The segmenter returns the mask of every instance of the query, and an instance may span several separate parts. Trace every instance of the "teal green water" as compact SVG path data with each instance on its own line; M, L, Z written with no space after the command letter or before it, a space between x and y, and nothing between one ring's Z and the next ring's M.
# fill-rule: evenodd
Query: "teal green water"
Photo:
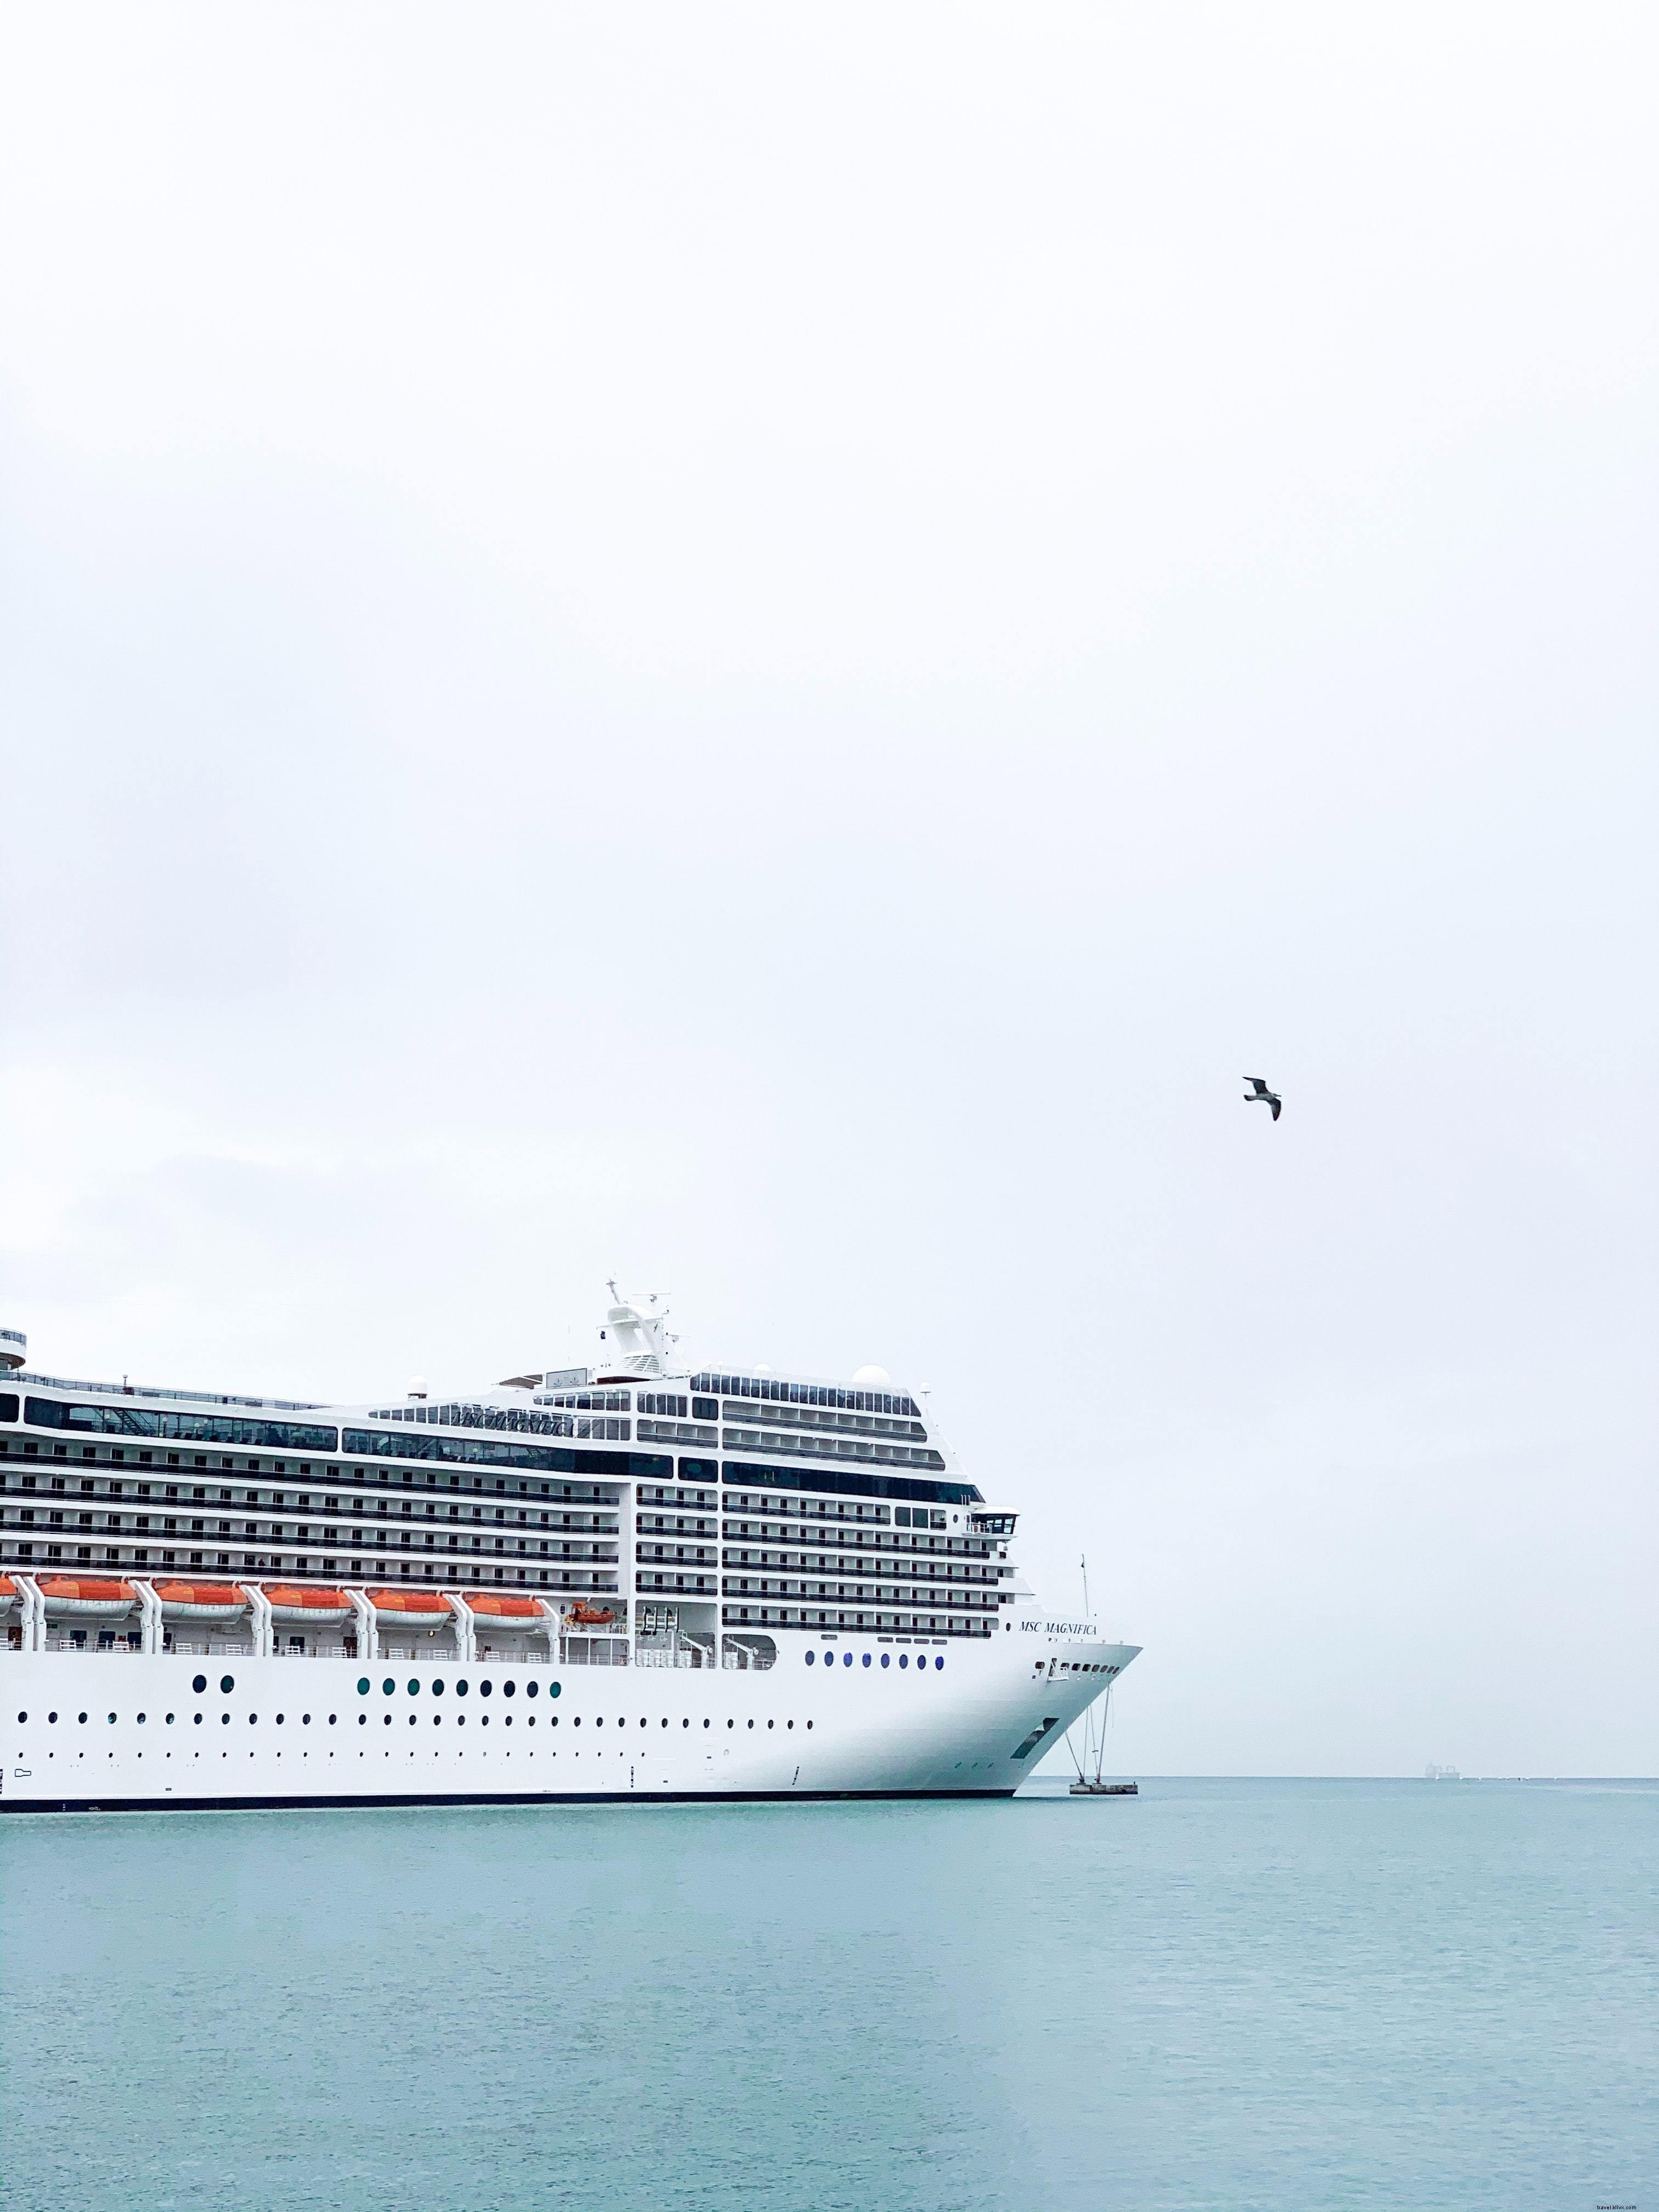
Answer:
M1659 1785L1150 1781L1139 1801L11 1818L0 1822L0 2203L29 2212L202 2207L612 2212L953 2212L1337 2206L1572 2208L1659 2203Z

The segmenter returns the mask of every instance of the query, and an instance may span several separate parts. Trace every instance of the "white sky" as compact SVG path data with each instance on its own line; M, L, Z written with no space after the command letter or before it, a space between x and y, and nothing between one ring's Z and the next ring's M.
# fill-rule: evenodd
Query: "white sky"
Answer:
M1121 1698L1113 1762L1127 1771L1655 1772L1656 675L1655 18L1641 8L13 8L0 52L0 1304L45 1370L326 1396L476 1382L584 1352L605 1276L669 1291L693 1356L923 1382L981 1487L1021 1508L1024 1554L1067 1613L1085 1548L1105 1624L1147 1646ZM1281 1123L1241 1103L1244 1072L1283 1088Z

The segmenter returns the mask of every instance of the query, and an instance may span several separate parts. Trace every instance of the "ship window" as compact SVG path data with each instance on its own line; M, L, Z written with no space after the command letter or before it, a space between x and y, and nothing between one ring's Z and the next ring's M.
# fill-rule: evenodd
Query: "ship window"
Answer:
M816 1653L810 1649L805 1653L805 1663L811 1665L816 1662Z
M360 1695L368 1695L371 1686L370 1680L367 1677L359 1679L357 1685L357 1691Z
M880 1664L884 1668L890 1665L890 1654L884 1652L880 1655Z
M908 1654L901 1654L899 1657L899 1665L902 1669L908 1667Z
M515 1694L517 1685L513 1680L507 1679L502 1683L502 1693L504 1697L510 1698Z
M395 1680L392 1678L384 1678L382 1685L383 1694L389 1696L395 1692Z
M862 1656L862 1664L866 1669L872 1666L872 1654L866 1650Z
M431 1686L431 1693L435 1697L440 1697L444 1693L445 1685L441 1678L437 1678L433 1680Z
M469 1692L470 1685L466 1679L461 1678L455 1682L455 1694L459 1698L466 1696Z
M204 1716L198 1711L194 1716L194 1723L198 1725L203 1724Z
M478 1686L478 1693L481 1697L489 1698L493 1692L494 1684L489 1680L486 1679L482 1680Z
M222 1693L228 1694L234 1691L234 1678L229 1674L226 1674L221 1678L220 1688Z
M198 1674L192 1680L192 1689L198 1696L205 1692L207 1686L205 1676Z
M418 1679L415 1678L410 1678L407 1685L408 1694L414 1696L419 1693L420 1685Z

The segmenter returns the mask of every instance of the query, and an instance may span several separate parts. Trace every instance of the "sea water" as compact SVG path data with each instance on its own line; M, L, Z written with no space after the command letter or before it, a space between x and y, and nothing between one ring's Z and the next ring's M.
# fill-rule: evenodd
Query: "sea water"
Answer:
M0 1821L0 2203L24 2212L228 2207L306 2211L838 2212L1390 2207L1593 2208L1659 2201L1659 1784L1149 1780L1137 1800L1071 1801L1061 1784L1014 1802L11 1817Z

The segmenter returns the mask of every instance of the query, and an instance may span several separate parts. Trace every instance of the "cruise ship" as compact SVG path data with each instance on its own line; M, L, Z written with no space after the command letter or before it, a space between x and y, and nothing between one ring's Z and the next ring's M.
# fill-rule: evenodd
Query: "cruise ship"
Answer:
M1009 1795L1138 1653L1082 1620L1053 1618L1023 1581L1013 1555L1017 1516L970 1482L923 1402L871 1367L848 1383L687 1365L659 1302L621 1298L614 1288L592 1360L436 1401L417 1382L400 1399L349 1407L60 1379L28 1370L25 1338L0 1329L0 1812Z

